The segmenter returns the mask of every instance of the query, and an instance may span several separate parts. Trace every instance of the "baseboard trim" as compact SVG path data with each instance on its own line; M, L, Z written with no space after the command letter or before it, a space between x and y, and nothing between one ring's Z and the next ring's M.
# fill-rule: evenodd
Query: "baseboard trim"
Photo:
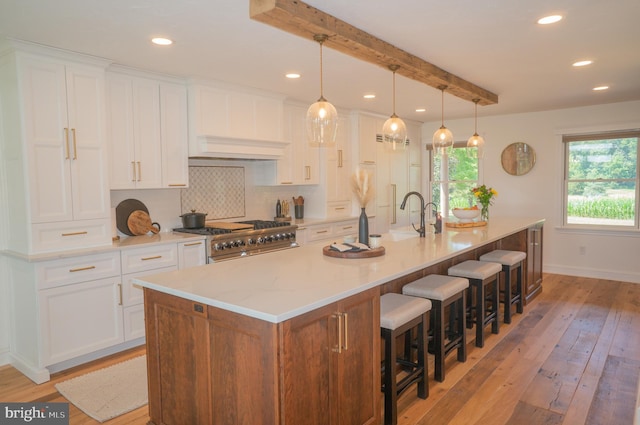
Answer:
M544 263L544 272L548 273L593 278L620 281L632 283L640 283L640 273L629 273L606 270L588 268L580 267L582 268L556 265Z

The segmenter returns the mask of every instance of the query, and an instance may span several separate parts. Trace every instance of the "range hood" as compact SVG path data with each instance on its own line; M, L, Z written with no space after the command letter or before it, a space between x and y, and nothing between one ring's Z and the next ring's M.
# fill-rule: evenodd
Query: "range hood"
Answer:
M191 141L190 152L190 158L213 158L267 160L272 159L278 159L283 157L290 142L279 141L232 138L216 136L205 136L201 135L196 137Z

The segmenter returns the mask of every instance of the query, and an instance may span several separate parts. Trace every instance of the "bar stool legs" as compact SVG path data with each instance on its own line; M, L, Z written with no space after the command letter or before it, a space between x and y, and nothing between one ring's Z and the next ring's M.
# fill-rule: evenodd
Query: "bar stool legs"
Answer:
M503 294L504 314L504 323L508 324L511 323L512 310L512 306L516 304L516 312L520 314L523 313L523 288L523 262L526 257L526 253L519 251L495 250L481 256L479 261L500 263L505 276L505 281ZM511 279L513 270L517 270L516 285L515 295L512 291L512 281Z

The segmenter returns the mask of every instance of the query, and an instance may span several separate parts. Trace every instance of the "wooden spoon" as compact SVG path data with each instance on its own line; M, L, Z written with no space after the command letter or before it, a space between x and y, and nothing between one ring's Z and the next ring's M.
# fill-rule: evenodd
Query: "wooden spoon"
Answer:
M127 224L131 232L135 235L145 235L150 231L157 235L159 229L152 225L152 221L148 213L144 211L140 210L136 210L131 213L127 220Z

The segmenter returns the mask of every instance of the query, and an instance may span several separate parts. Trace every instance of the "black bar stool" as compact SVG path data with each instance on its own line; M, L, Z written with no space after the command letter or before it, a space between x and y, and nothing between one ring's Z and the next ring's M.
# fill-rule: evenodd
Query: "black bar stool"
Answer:
M488 324L492 324L492 333L499 334L499 274L502 270L502 265L498 263L487 262L483 262L475 260L468 260L449 268L447 273L451 276L465 277L469 280L469 284L475 292L475 299L472 295L467 307L468 316L466 321L469 328L474 322L476 326L476 338L475 345L480 348L484 346L484 329ZM486 302L488 301L490 305L487 309Z
M444 365L446 356L453 350L457 350L457 359L461 362L466 362L466 291L469 286L468 279L459 277L439 275L429 275L402 287L403 294L418 297L429 299L432 303L430 326L432 337L431 351L435 357L434 378L440 382L444 381L445 375L445 369ZM445 317L447 307L449 307L449 324L447 328Z
M418 383L417 388L418 397L424 399L428 397L428 368L426 347L428 327L428 313L431 309L431 302L425 299L393 293L381 295L380 302L380 313L381 335L384 340L385 353L384 353L382 390L384 394L385 403L384 412L384 425L397 425L397 397L414 383ZM398 358L396 341L399 336L411 331L414 327L418 327L418 352L417 361L413 362L410 358ZM396 369L396 363L410 370L401 380L397 382Z
M502 270L505 274L504 291L501 291L503 297L502 301L504 305L504 323L511 324L512 309L512 305L516 303L516 310L518 314L523 314L523 272L522 268L523 262L526 258L526 253L521 251L496 250L480 256L479 260L483 261L499 263L502 265ZM516 288L514 293L511 280L513 270L517 270Z

